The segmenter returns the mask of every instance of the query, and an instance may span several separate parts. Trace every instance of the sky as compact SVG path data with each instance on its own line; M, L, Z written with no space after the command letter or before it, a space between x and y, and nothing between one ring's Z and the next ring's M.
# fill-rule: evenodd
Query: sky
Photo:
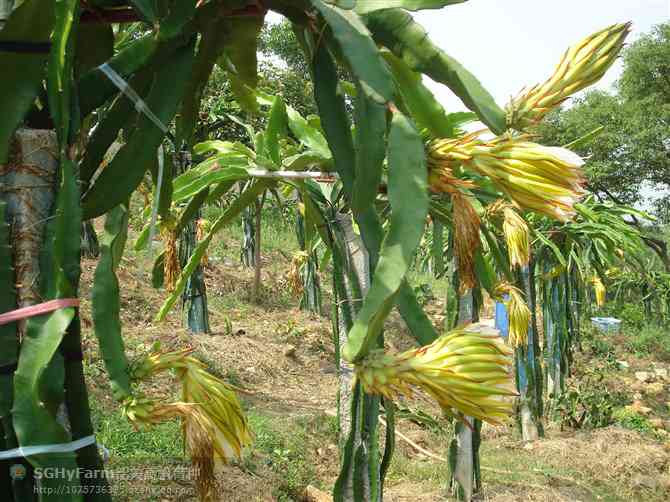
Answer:
M670 20L670 0L563 0L559 1L519 0L471 0L465 3L450 6L437 11L421 11L414 18L426 28L432 41L460 62L478 78L502 107L523 87L542 82L550 76L566 49L586 36L614 23L633 21L633 29L628 41L634 40L657 24ZM424 77L425 82L449 112L465 110L464 105L444 86ZM668 195L666 190L660 190L656 187L643 186L641 192L645 199L638 208L650 211L653 199ZM596 86L603 89L610 89L622 72L622 63L620 58Z
M654 25L670 20L670 0L470 0L464 3L453 5L437 10L425 10L414 14L415 18L427 30L432 41L462 64L478 78L502 107L524 87L543 82L550 76L567 48L594 32L615 23L633 21L633 27L629 42L650 31ZM424 77L425 82L449 113L467 109L449 89ZM595 87L609 90L621 74L623 63L619 60ZM656 191L647 187L642 192L651 200ZM271 21L278 21L281 16L272 16Z
M649 32L653 25L670 20L670 0L471 0L464 3L453 5L437 10L425 10L414 13L415 19L426 28L432 41L461 63L476 76L502 106L523 87L544 81L550 76L566 49L588 35L614 23L633 21L633 32L628 40L635 40L642 33ZM426 79L427 84L449 112L465 110L464 105L444 86ZM610 70L597 86L609 89L621 73L622 66L620 60ZM278 22L282 16L270 13L269 22Z
M504 0L471 0L462 4L452 5L436 11L422 11L415 14L415 19L426 28L432 41L461 63L476 76L502 106L525 85L532 85L547 79L567 48L591 33L617 22L633 21L633 31L629 40L634 40L642 33L649 32L653 25L670 20L670 0ZM445 86L428 81L428 85L449 112L466 109ZM609 89L621 73L620 60L597 86Z
M656 24L670 20L670 0L564 0L560 1L516 0L472 0L461 4L453 5L437 11L421 11L414 18L426 28L432 41L470 70L502 106L523 87L542 82L550 76L566 49L586 36L614 23L632 21L633 29L628 41L632 41L650 30ZM446 109L451 112L465 109L462 103L444 86L424 77L426 83ZM666 190L660 190L656 187L643 186L641 192L645 199L638 207L650 211L653 199L668 195ZM596 86L603 89L610 89L622 72L622 63L620 58Z

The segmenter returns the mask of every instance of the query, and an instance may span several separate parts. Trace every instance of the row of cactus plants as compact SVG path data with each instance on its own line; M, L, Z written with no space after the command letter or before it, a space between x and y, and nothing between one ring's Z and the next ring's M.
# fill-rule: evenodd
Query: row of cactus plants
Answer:
M569 50L552 78L514 98L504 111L466 68L435 45L408 11L445 6L463 1L376 1L268 0L264 2L122 1L26 0L12 12L0 34L2 64L11 70L2 83L1 102L7 112L0 123L0 157L7 162L20 124L30 126L35 100L47 111L56 134L57 168L51 180L52 193L27 192L36 202L55 193L47 228L36 238L43 258L28 264L29 272L39 277L39 299L77 297L81 221L107 216L94 283L93 310L95 330L115 396L129 420L141 428L179 416L190 456L200 466L198 484L202 500L214 498L215 466L239 456L251 438L239 401L229 386L206 372L189 350L150 354L135 363L126 360L123 344L117 272L128 230L128 200L154 165L159 146L169 140L176 152L190 147L199 164L168 177L154 193L161 195L158 218L172 240L183 231L188 240L178 278L167 250L155 270L172 288L156 319L162 321L180 297L192 298L202 261L215 235L272 188L285 183L301 193L308 231L318 233L332 255L340 379L341 471L334 488L334 500L381 501L393 448L394 398L419 389L460 421L457 440L469 441L470 448L457 448L455 455L454 493L467 500L479 486L478 463L479 421L498 423L511 414L517 389L527 398L529 386L513 385L513 351L494 334L466 327L441 333L424 312L407 280L428 216L448 229L457 266L461 325L477 318L475 290L485 289L496 297L507 295L518 367L534 372L537 342L533 315L521 300L533 287L528 231L524 221L533 212L559 221L568 232L583 192L582 160L567 149L534 144L531 127L570 95L597 81L614 61L630 28L625 24L610 26ZM3 384L3 400L14 403L1 409L6 442L23 446L65 442L91 433L81 368L77 310L70 307L6 328L8 365L18 351L17 367ZM256 92L256 43L268 8L290 19L310 67L320 121L308 122L280 98ZM252 134L253 147L231 141L193 141L201 95L215 64L225 69L240 105L250 110L270 109L266 129ZM17 259L23 234L37 219L4 193L0 199L7 207L0 229L15 236L0 269L4 284L3 311L24 305L23 298L12 294L26 268ZM384 320L396 305L419 348L397 355L383 352ZM68 454L30 456L25 460L34 467L96 468L101 464L94 447ZM165 403L143 393L140 383L172 368L182 387L180 402ZM193 246L193 224L204 204L218 201L242 181L245 187ZM314 170L337 172L340 182L327 194L318 182L256 177L253 171ZM447 86L473 113L448 114L421 81L423 74ZM122 18L141 22L146 30L115 44L110 22ZM109 67L142 98L144 106L133 105L107 76ZM40 500L83 500L76 490L55 497L41 491ZM388 425L384 451L380 451L378 419L383 412ZM497 217L507 242L496 240L487 225ZM465 135L463 122L477 119L488 128ZM122 130L124 142L110 161L104 158ZM351 254L355 225L363 258ZM10 491L15 501L29 500L18 485ZM147 245L153 230L150 223L136 245ZM6 172L26 164L26 159L12 159ZM65 428L59 409L65 409L72 429ZM99 121L91 134L81 124ZM90 500L110 500L102 490ZM50 480L55 485L85 480ZM46 70L46 98L41 92Z

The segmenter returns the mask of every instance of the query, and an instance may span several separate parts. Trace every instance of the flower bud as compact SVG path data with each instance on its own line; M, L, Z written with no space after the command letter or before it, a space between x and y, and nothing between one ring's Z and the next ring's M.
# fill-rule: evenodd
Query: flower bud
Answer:
M597 82L612 65L618 56L631 29L631 22L611 26L591 35L567 50L552 76L544 84L538 84L527 90L525 89L507 105L507 123L510 128L523 131L539 123L549 111L557 107L573 94Z
M530 258L530 245L529 240L530 230L526 222L514 209L509 203L501 199L487 207L487 216L495 215L497 213L503 213L503 218L502 229L505 239L509 256L509 260L511 267L522 267L528 265Z
M526 302L520 289L506 282L499 283L494 292L494 297L505 304L509 319L509 342L511 346L518 347L526 343L531 314L530 310Z

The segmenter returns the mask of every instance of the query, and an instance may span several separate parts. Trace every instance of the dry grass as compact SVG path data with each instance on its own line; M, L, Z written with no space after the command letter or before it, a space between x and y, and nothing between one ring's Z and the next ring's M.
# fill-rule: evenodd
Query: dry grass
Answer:
M534 451L543 458L556 463L577 467L583 479L596 479L603 483L608 482L631 486L642 476L660 477L670 475L670 458L667 447L653 440L641 437L639 433L613 426L586 432L579 432L571 436L561 436L544 440L538 443Z

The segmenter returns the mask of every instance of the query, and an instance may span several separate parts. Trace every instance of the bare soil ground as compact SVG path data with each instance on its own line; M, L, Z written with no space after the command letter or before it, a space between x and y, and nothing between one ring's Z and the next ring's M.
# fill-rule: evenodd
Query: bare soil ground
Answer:
M314 500L330 492L338 470L335 410L337 382L329 317L306 314L296 308L297 300L291 295L282 274L290 267L285 254L273 251L265 255L264 288L260 304L251 303L252 271L239 266L235 260L213 256L206 274L213 329L211 335L190 335L183 329L177 308L163 324L152 322L166 292L151 289L148 257L128 252L119 272L126 346L131 357L145 353L158 341L163 349L191 346L220 375L243 390L242 398L257 440L241 464L226 467L220 476L220 500L232 502ZM622 500L661 501L670 499L670 444L661 432L642 433L613 426L585 431L562 430L550 424L545 438L531 444L523 444L513 426L496 429L485 427L481 458L483 486L477 499L488 501L557 501ZM129 469L134 472L186 465L181 453L179 429L175 423L148 433L135 432L123 422L109 392L108 383L91 329L89 295L95 261L85 261L82 291L86 368L99 436L110 451L109 469ZM435 501L447 500L448 468L445 462L422 453L401 438L386 487L385 500L394 502ZM113 484L117 500L194 500L191 480L160 479L156 474L142 480L120 479ZM433 422L421 426L409 419L399 420L398 431L436 457L447 458L450 426L429 402L420 400L403 404L435 418ZM659 380L661 390L651 396L644 386L632 390L642 403L663 419L667 418L668 380ZM615 386L635 387L634 371L649 368L653 361L631 360L629 368L617 374ZM400 350L411 343L403 334L399 319L390 322L389 345ZM160 379L146 392L171 396L175 391L169 378ZM443 304L434 301L428 308L438 316ZM586 354L576 365L588 366L591 357ZM326 294L324 311L331 310Z

